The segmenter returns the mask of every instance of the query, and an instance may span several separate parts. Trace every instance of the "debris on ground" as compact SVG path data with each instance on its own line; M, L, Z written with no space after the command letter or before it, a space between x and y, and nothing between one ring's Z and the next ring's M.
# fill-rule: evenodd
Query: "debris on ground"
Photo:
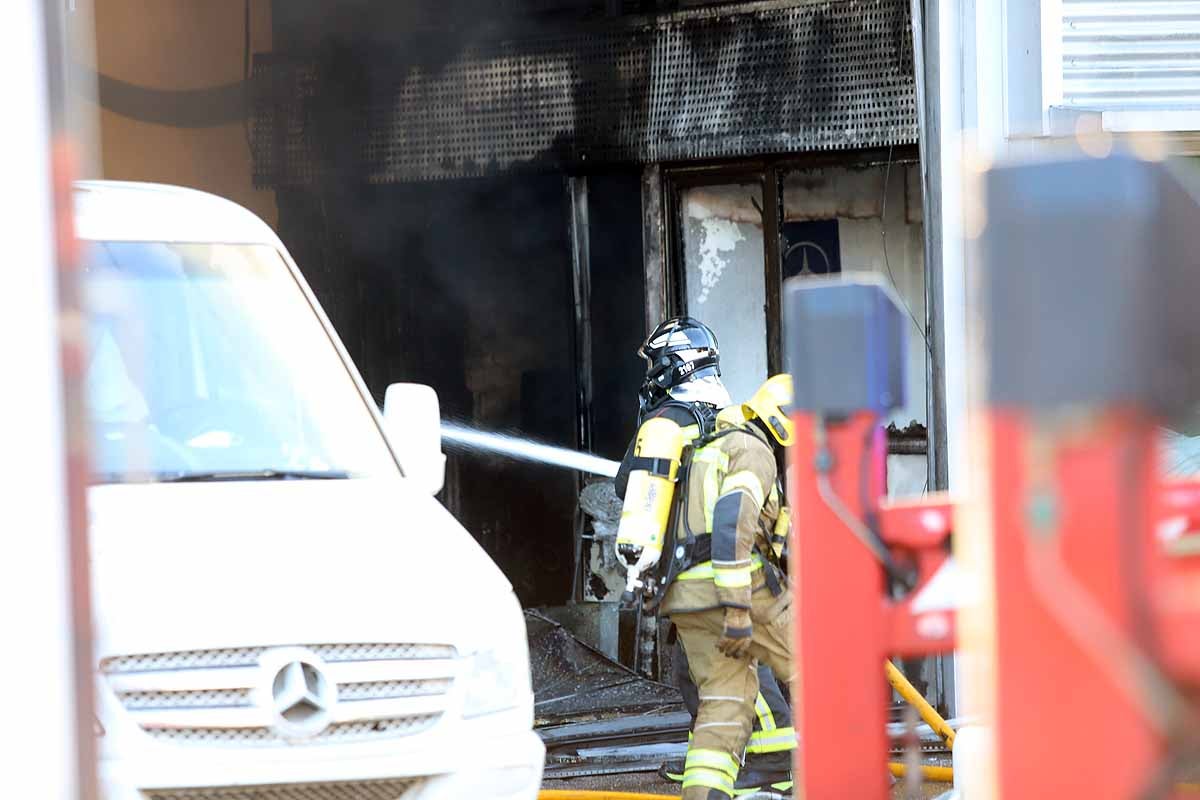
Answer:
M683 709L682 698L676 688L643 677L579 639L561 625L535 610L526 610L526 616L533 687L535 695L535 727L540 730L551 725L628 716L652 716Z

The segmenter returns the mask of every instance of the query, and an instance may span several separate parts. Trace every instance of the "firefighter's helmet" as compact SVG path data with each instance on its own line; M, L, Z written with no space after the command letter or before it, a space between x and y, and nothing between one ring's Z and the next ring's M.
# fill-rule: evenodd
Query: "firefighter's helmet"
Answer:
M694 318L676 317L659 324L640 347L638 353L646 362L646 372L640 395L642 409L651 408L667 398L671 389L680 385L700 378L720 376L719 351L716 337L712 330Z
M786 413L793 400L793 384L791 375L785 373L772 376L766 380L749 400L743 404L742 409L747 419L758 419L780 445L787 447L794 442L794 426Z

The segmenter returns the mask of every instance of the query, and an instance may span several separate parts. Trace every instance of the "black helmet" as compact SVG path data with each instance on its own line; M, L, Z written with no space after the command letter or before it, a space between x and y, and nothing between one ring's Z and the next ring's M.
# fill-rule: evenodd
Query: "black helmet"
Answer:
M637 352L647 362L647 369L640 395L642 407L651 406L666 398L668 390L688 381L707 376L720 376L718 343L714 332L701 322L689 317L677 317L665 321L657 326Z

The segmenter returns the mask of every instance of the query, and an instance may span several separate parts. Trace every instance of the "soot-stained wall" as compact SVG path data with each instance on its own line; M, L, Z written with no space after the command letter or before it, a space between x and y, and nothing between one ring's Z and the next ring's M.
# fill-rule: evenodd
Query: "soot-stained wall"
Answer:
M641 231L642 227L640 172L633 170L588 176L589 245L591 269L591 314L593 365L592 450L606 458L619 459L634 432L637 406L636 392L644 371L644 364L635 352L646 335Z
M567 447L575 446L575 368L570 249L567 234L567 197L562 176L545 175L388 186L351 185L279 192L281 235L308 277L377 400L391 381L416 381L432 385L439 392L444 416L491 430L517 432ZM451 452L444 501L505 572L525 605L562 604L571 592L576 477L572 472L475 453ZM431 557L436 558L437 541L430 541ZM396 530L403 536L403 520L395 520Z

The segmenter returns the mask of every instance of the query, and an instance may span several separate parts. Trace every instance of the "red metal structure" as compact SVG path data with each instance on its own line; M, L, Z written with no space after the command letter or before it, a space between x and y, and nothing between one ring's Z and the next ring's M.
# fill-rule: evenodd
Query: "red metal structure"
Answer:
M798 677L793 693L802 745L795 775L807 798L882 798L887 796L887 713L890 690L882 672L885 657L926 655L951 649L954 641L954 614L941 609L914 614L912 603L947 558L952 511L945 498L893 505L878 502L883 493L884 438L873 414L861 413L830 423L813 414L796 413L797 439L793 446L789 500L795 512L791 570L794 588ZM878 556L859 537L877 534L897 567L916 586L901 599L890 600L886 573ZM864 766L879 763L877 771Z
M1195 729L1200 668L1200 552L1185 553L1190 530L1193 548L1200 515L1200 483L1165 484L1160 477L1156 425L1143 413L1117 407L1045 428L1011 412L996 411L990 421L995 579L994 613L996 649L993 658L998 790L1001 797L1053 796L1131 798L1168 796L1177 777L1170 773L1175 748L1183 756Z
M883 674L884 660L892 656L920 656L952 649L956 628L952 610L917 607L929 583L948 558L952 511L945 497L930 497L919 503L885 504L886 439L879 425L880 413L902 401L903 378L895 368L905 321L882 283L852 282L802 282L789 288L788 333L796 392L795 443L790 449L788 500L793 510L794 539L790 567L795 596L797 682L792 691L800 732L796 780L807 798L884 798L887 794L887 714L889 690Z
M1015 798L1039 796L1133 798L1174 796L1183 762L1200 763L1200 619L1200 483L1167 483L1162 476L1161 429L1171 418L1190 417L1200 396L1200 323L1193 304L1200 286L1195 260L1200 211L1171 166L1118 157L996 169L987 177L988 228L983 238L988 401L985 412L990 530L961 532L991 539L993 594L983 610L995 624L991 652L980 653L992 674L980 687L979 705L995 715L994 795Z
M988 405L983 411L986 475L974 476L984 514L971 516L974 528L956 531L988 553L971 618L989 629L974 657L985 680L974 682L971 707L982 710L996 742L983 797L1182 798L1180 765L1200 765L1200 481L1168 482L1161 475L1160 436L1164 421L1200 402L1200 270L1195 269L1200 213L1163 166L1116 158L1000 170L989 177L989 227L984 236ZM789 493L794 523L791 571L795 601L797 682L793 690L801 743L796 778L808 799L887 797L884 763L887 692L878 670L886 655L924 655L954 646L954 612L924 603L925 590L946 557L953 509L943 497L898 506L882 503L884 453L877 419L898 403L894 339L904 333L885 287L850 280L842 283L793 283L788 289L788 355L797 388Z

